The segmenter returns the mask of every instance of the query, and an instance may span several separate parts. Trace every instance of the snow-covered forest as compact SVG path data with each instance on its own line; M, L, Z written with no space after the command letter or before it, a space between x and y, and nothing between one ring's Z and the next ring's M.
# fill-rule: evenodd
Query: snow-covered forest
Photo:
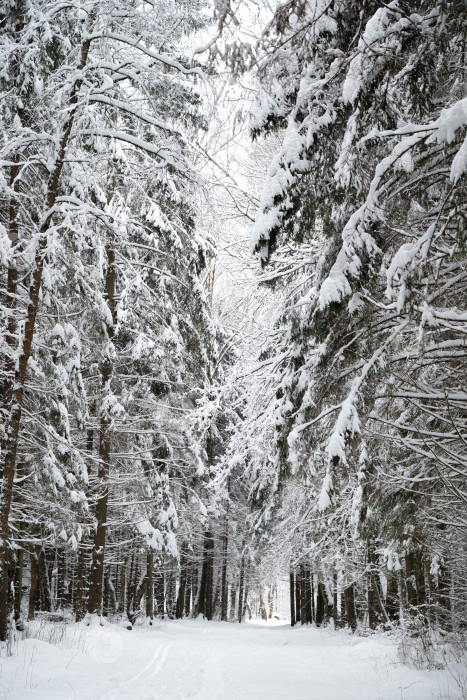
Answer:
M318 646L369 637L376 646L396 639L401 663L450 677L449 695L405 695L394 685L353 695L340 685L336 695L297 686L294 698L467 698L467 263L467 7L464 0L3 0L0 7L0 643L5 664L14 664L22 644L35 637L52 645L107 630L102 647L129 630L140 630L138 658L159 626L210 635L217 621L242 649L238 623L284 621L305 665L308 639ZM229 685L219 694L195 685L112 695L81 690L69 697L237 698ZM259 686L247 698L277 697ZM11 680L3 697L23 697ZM187 651L171 658L174 669L186 662ZM152 666L164 664L162 649Z

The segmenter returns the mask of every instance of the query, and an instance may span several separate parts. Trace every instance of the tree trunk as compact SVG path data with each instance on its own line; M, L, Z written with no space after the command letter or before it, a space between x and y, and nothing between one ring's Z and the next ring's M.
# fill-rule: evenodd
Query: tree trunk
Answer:
M151 625L154 617L154 582L153 578L154 564L154 554L152 549L148 549L147 554L147 562L146 585L146 617L151 621Z
M24 550L20 549L18 552L15 569L15 579L14 588L15 592L14 601L14 619L18 629L21 625L21 610L22 596L23 574L24 554Z
M375 589L376 585L374 574L375 559L374 546L371 542L368 542L367 549L367 567L368 567L366 576L367 588L368 619L369 628L373 630L376 629L378 623L377 604L377 593Z
M118 607L117 609L120 614L124 613L125 607L126 581L126 570L128 561L128 557L125 557L120 569L119 586Z
M104 406L101 411L99 435L99 451L98 486L100 490L95 513L97 524L93 543L88 610L92 614L102 614L103 585L109 487L111 443L111 417L109 411L109 407L105 405L105 398L111 395L111 381L113 373L112 342L114 337L116 277L114 241L113 234L109 232L106 248L107 262L105 285L105 295L111 319L105 323L105 332L106 338L104 352L104 359L101 365L101 376L102 396L104 400Z
M168 572L166 579L166 602L167 612L169 619L175 619L176 594L176 580L175 576L173 572Z
M319 626L324 623L325 615L325 596L326 594L324 589L324 585L318 580L317 594L316 609L316 625Z
M41 599L41 611L51 612L51 600L49 582L47 572L47 566L44 549L41 549L38 558L38 582Z
M157 604L157 613L162 619L164 616L165 592L165 574L162 572L160 572L155 575L155 597Z
M316 620L315 599L315 589L314 582L315 576L313 572L311 574L311 596L312 616L312 621Z
M223 540L223 558L222 563L221 586L221 621L227 621L228 601L227 569L228 549L228 521L225 517L225 522Z
M116 591L112 579L110 566L106 576L106 585L108 586L109 598L109 610L114 614L117 610L117 600Z
M104 571L103 590L103 601L102 612L103 616L107 616L109 612L110 606L110 594L109 577L108 568L106 567Z
M57 610L63 610L65 603L65 588L66 566L66 560L63 551L57 549L57 593L56 606L55 606Z
M198 601L198 614L205 616L208 620L212 619L213 569L213 555L214 543L211 531L206 531L204 538L204 550L202 571L199 594Z
M437 626L438 622L437 608L438 600L437 592L431 571L429 559L425 559L424 562L425 572L427 584L427 593L428 615L428 619Z
M249 610L248 601L248 594L249 592L248 583L245 587L244 600L242 612L242 619L245 620L246 618L246 612L248 608ZM250 613L250 618L248 619L251 619L251 610Z
M238 622L241 623L243 618L243 608L244 586L245 562L245 558L243 555L241 560L240 577L239 590L238 613Z
M12 250L7 272L7 285L4 305L8 320L6 328L5 342L7 351L3 359L5 378L2 384L0 414L3 429L2 436L1 454L7 456L5 451L8 443L8 417L10 417L14 396L16 363L15 358L15 349L17 332L16 303L18 272L14 257L19 238L19 207L18 196L20 192L19 176L20 172L20 157L18 153L12 153L9 180L10 193L8 215L8 236ZM9 530L8 526L14 476L15 459L3 460L1 470L0 545L0 641L5 641L7 637L8 617L8 546ZM18 37L23 32L26 10L24 0L19 0L16 4L12 3L10 11L15 13L15 32ZM21 56L17 53L13 55L9 69L12 86L19 80L21 72ZM21 111L18 103L16 107L17 112Z
M130 561L130 567L127 581L126 600L126 613L129 620L133 623L133 607L135 599L135 590L134 592L135 585L134 581L135 563L136 554L133 548Z
M427 583L425 577L424 556L423 549L418 549L414 555L414 569L416 585L417 606L418 612L424 615L427 621L428 620L427 599Z
M219 607L219 599L221 591L221 583L219 580L219 576L213 578L215 584L213 594L213 600L212 611L213 619L216 615ZM220 575L220 572L217 573Z
M269 589L268 594L268 600L269 612L268 616L270 620L271 618L272 620L274 609L275 587L273 586Z
M185 558L182 553L181 560L180 576L176 607L176 618L179 619L183 618L185 610L185 599L187 572L187 563Z
M300 610L301 612L300 589L300 577L298 571L295 574L295 596L296 624L301 621L301 617Z
M303 625L308 623L307 614L307 601L306 578L305 567L301 563L298 574L300 583L300 614L301 624Z
M337 575L336 571L333 576L333 616L335 629L339 626L338 613L338 594Z
M344 590L345 606L346 610L347 622L351 630L354 631L357 629L357 622L355 606L354 589L353 583Z
M205 546L204 542L203 558L203 562L201 572L201 577L197 596L196 615L201 615L205 616L206 612L205 608L206 588L207 566L206 559Z
M412 552L405 556L406 578L407 603L410 614L412 615L416 614L417 599L416 578L414 556Z
M75 618L77 622L81 621L84 617L85 613L84 596L85 561L85 550L84 546L79 546L77 556L76 582L75 587L75 598L74 602Z
M193 575L193 568L191 565L187 572L187 580L185 594L185 601L184 605L185 613L187 616L191 614L192 595Z
M440 621L442 625L447 631L451 631L452 627L451 605L450 592L450 579L448 566L444 565L439 568L438 575L438 592L440 615Z
M397 575L392 572L387 572L387 585L386 608L388 616L391 621L397 620L399 616L400 605Z
M4 304L8 317L5 338L7 352L4 357L4 373L5 377L2 383L1 394L2 399L0 415L5 419L11 409L13 397L15 370L15 361L14 354L17 329L16 312L16 301L18 272L14 255L19 239L18 201L15 195L19 194L19 177L20 170L18 154L14 154L11 161L15 164L10 167L10 189L12 193L10 197L9 216L9 239L12 250L12 261L8 264L6 293Z
M87 565L86 557L85 536L78 545L77 564L75 587L74 604L75 620L78 622L84 618L86 611L86 607L89 591L89 582L85 576ZM89 458L93 456L94 440L94 430L91 424L87 429L86 434L86 448ZM94 416L96 412L96 400L94 400L90 407L89 413L90 417ZM87 461L87 468L88 478L91 473L91 458Z
M38 581L37 560L36 554L33 547L30 551L30 587L29 592L28 615L28 620L30 621L34 619L34 613L35 613L38 590L38 586L37 585Z
M213 590L214 568L214 542L212 533L207 533L210 535L207 539L207 570L206 589L205 612L206 618L211 621L213 617L213 605L214 601Z
M291 570L290 575L290 603L291 623L291 627L295 626L296 622L295 611L295 587L294 574Z
M230 595L230 616L231 620L235 620L236 618L236 591L233 585L232 584Z
M305 588L306 602L305 606L306 618L306 623L311 625L313 621L312 610L312 601L311 580L311 576L310 569L306 566L304 571L305 577Z

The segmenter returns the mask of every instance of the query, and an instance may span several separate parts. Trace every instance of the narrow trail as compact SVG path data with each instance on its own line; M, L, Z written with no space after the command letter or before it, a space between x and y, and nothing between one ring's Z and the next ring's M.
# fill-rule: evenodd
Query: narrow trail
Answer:
M444 697L454 700L459 697L452 682L447 696L449 678L444 671L422 671L409 668L398 663L396 643L387 638L373 636L369 638L352 637L344 632L335 633L329 630L291 628L287 625L232 624L186 621L155 624L152 628L137 628L129 632L122 627L86 628L71 625L57 646L32 638L19 643L14 656L1 660L0 698L7 700L39 699L46 700L190 700L437 700Z

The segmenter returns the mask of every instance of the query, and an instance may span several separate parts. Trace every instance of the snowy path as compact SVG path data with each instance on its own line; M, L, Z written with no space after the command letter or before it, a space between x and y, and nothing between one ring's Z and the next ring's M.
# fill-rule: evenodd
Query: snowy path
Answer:
M1 658L0 698L7 700L39 699L62 700L240 700L436 700L447 696L448 676L442 671L418 671L392 662L397 657L394 645L386 639L351 637L347 634L315 629L292 629L288 626L239 625L188 621L157 624L154 628L139 628L129 631L121 627L89 628L71 626L56 647L37 639L28 639L20 643L13 658ZM462 696L452 681L449 698L455 700Z

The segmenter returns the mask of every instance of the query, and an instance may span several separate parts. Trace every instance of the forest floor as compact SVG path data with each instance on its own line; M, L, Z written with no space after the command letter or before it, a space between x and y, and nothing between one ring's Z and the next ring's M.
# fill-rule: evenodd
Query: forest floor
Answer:
M30 631L32 636L14 644L10 657L3 648L0 663L0 698L7 700L39 699L58 700L302 700L459 700L467 697L466 669L453 661L447 670L422 670L402 664L400 660L400 645L394 637L376 634L368 637L352 636L346 632L309 628L292 628L285 624L270 625L217 623L198 621L157 622L151 627L136 627L130 632L122 625L87 627L81 625L44 622L34 624Z

